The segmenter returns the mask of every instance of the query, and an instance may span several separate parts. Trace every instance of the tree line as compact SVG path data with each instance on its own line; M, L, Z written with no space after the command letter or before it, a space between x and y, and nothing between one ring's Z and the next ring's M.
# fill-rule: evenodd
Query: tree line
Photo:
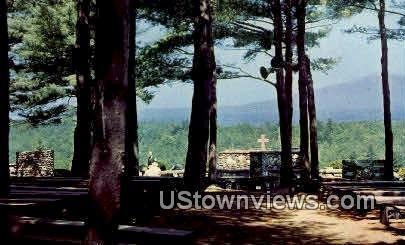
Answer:
M384 159L384 127L382 122L337 122L330 120L318 122L319 159L321 168L329 166L340 165L342 159ZM10 134L10 163L15 162L15 152L40 149L53 149L55 153L55 168L70 170L73 154L73 134L76 123L73 116L74 110L64 118L60 124L40 125L34 128L27 123L12 123ZM169 169L173 167L184 168L187 149L188 121L180 123L148 122L139 122L139 155L140 169L146 167L150 151L162 168ZM274 123L263 123L263 125L255 125L243 124L231 126L218 125L218 139L217 148L218 152L231 149L254 149L259 147L257 140L261 134L265 134L269 140L268 148L274 150L280 150L280 145L278 125ZM402 150L405 146L404 121L397 122L393 121L394 144L394 166L396 170L405 164L405 155ZM293 147L298 149L300 142L299 125L293 125L292 142Z

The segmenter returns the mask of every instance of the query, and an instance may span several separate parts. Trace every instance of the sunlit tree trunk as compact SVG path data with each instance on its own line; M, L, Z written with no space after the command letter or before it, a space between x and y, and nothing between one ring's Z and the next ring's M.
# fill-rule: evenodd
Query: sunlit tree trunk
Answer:
M216 69L214 50L214 45L212 33L212 20L211 9L209 0L193 0L194 22L194 53L192 73L192 79L194 83L194 90L188 140L188 147L185 170L184 180L187 188L194 191L201 190L206 171L206 167L208 163L208 159L210 139L210 118L212 103L212 93L213 85L216 81L215 73Z
M378 15L379 19L379 24L381 44L381 64L382 70L381 74L383 94L384 114L385 138L385 154L384 175L385 180L393 180L393 137L391 115L390 89L389 84L388 61L388 51L387 36L385 22L385 0L380 0L379 3L380 6Z
M292 171L291 142L291 133L289 123L290 115L288 87L286 84L284 73L283 44L283 24L280 0L272 0L271 4L274 24L274 35L275 57L272 62L273 68L276 64L277 95L279 115L280 125L281 153L281 162L282 162L280 170L280 185L283 187L289 187L292 183L293 172Z
M8 39L7 16L7 7L6 0L0 0L0 144L1 148L0 153L0 196L4 196L7 195L9 187L9 71L8 48Z
M89 16L90 0L77 0L77 15L76 34L75 57L74 61L76 69L76 79L77 83L76 87L77 109L77 120L74 135L74 152L71 170L73 176L88 177L89 169L89 163L91 154L92 136L92 127L91 118L92 112L91 87L90 64L90 39Z
M129 79L130 47L130 31L133 11L130 7L131 0L106 0L97 2L96 45L96 87L95 91L96 99L94 141L90 165L90 181L89 185L90 205L87 226L86 244L112 244L116 242L116 233L119 222L121 203L121 189L123 185L124 170L128 167L128 139L129 135L128 124L130 114L131 92L133 79Z
M308 115L308 97L307 92L308 76L306 71L305 60L305 36L306 28L305 24L306 14L306 0L297 1L297 8L296 12L297 20L297 38L296 36L298 58L299 66L299 79L298 84L299 92L300 128L300 151L303 158L303 162L309 176L310 171L309 156L309 138Z

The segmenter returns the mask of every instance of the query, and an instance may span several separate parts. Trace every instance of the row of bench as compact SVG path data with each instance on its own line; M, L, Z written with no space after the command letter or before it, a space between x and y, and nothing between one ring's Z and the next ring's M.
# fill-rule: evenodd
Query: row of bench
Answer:
M80 244L85 235L85 224L84 220L86 216L88 192L87 181L77 178L14 178L10 187L9 197L0 199L0 214L8 214L0 218L0 231L6 227L8 236L0 236L0 240L8 239L15 243L28 244L32 242L40 244ZM170 229L142 226L142 224L119 225L119 242L125 244L129 243L144 244L167 242L182 244L189 244L193 237L192 231ZM145 216L152 215L144 210L148 209L155 209L149 205L151 197L155 202L159 190L167 188L181 188L182 181L175 178L141 178L132 179L133 189L133 199L129 201L137 205L133 210L141 209L137 211ZM0 244L8 244L0 242Z
M355 197L363 195L364 196L373 196L376 207L380 209L380 222L389 227L391 221L405 219L405 181L331 181L323 183L323 190L325 194L336 194L340 196L347 195L351 195Z

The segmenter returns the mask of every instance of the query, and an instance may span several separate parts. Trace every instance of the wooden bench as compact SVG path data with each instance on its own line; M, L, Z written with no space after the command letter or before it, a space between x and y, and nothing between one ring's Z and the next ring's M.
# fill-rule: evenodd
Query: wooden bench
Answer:
M54 203L59 201L62 199L50 198L0 198L0 206L5 207L24 206L30 206L44 204Z
M18 185L29 185L49 187L68 187L66 186L75 187L81 187L86 188L88 185L88 180L80 178L68 177L12 177L11 180L11 184Z
M65 220L56 220L33 217L18 217L15 221L14 228L15 232L10 236L16 241L44 241L48 240L55 241L69 241L70 244L78 243L78 245L85 235L85 224L83 221ZM193 241L194 233L191 231L174 229L160 228L120 225L118 229L118 238L120 243L153 244L163 243L174 244L191 244Z
M390 220L401 219L405 219L405 182L401 181L363 181L359 182L353 181L338 181L340 182L324 183L325 190L340 195L356 195L373 196L375 205L380 208L380 222L386 226L390 226Z

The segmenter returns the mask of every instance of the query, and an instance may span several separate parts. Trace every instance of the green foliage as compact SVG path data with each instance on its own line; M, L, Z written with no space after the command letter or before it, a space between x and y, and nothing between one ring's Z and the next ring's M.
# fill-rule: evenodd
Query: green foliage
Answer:
M402 180L405 179L405 167L401 167L398 171L398 174L399 176Z
M397 40L405 40L405 3L398 3L395 1L391 1L388 5L388 1L385 1L387 6L391 8L385 10L385 15L397 16L399 19L397 21L400 27L386 27L386 33L388 39ZM349 11L360 12L366 10L374 12L376 19L376 23L378 23L377 17L380 10L378 0L331 0L329 4L338 11ZM344 31L348 33L359 33L367 35L368 40L371 41L380 38L380 32L379 28L372 27L368 26L360 26L356 25Z
M192 34L193 30L192 19L192 5L190 1L178 1L170 0L158 1L140 1L138 5L138 16L150 23L166 28L167 33L161 40L146 47L148 52L140 53L140 66L137 73L138 77L150 84L157 84L169 81L189 81L192 58L192 54L189 50L193 43ZM233 48L246 51L242 59L247 62L254 62L259 55L267 57L271 60L273 53L272 49L273 35L273 26L268 2L260 0L242 0L238 1L226 0L211 1L214 21L214 36L217 47ZM319 46L319 40L327 36L331 27L324 27L343 16L338 14L323 1L309 1L307 19L309 23L316 23L323 27L308 28L306 35L306 46L310 48ZM230 64L222 64L218 61L218 71L219 79L230 79L244 77L249 77L253 79L266 80L262 77L253 75L247 72L241 67ZM338 60L331 58L313 58L313 69L325 72L329 70Z
M335 160L330 162L325 166L333 168L334 169L342 169L342 161L340 160Z
M320 123L319 138L320 158L322 166L339 167L342 159L366 159L370 158L379 159L384 159L384 128L382 122L362 122L340 123L329 121ZM52 124L33 127L27 124L16 123L12 124L10 141L11 145L10 160L15 161L15 151L34 150L39 147L54 149L57 168L69 168L72 156L73 146L73 134L75 123L73 114L62 120L60 124L56 125ZM139 129L140 161L142 165L147 165L148 153L152 152L155 159L162 166L169 168L175 165L183 166L185 159L187 148L188 122L178 123L166 123L140 122ZM260 147L257 141L261 134L266 134L270 141L268 145L273 149L280 149L278 124L267 123L261 126L254 126L246 124L224 127L219 127L218 134L218 151L229 149L248 149ZM393 122L395 161L397 170L400 166L405 166L405 155L403 151L405 147L405 121ZM293 146L299 146L299 127L294 125L293 134Z
M18 112L30 122L38 123L61 120L60 116L67 108L67 98L75 95L75 71L72 63L75 40L76 12L76 0L10 0L9 5L9 27L12 73L11 80L11 109ZM180 64L181 60L168 59L158 53L149 53L150 47L138 47L137 68L137 95L146 102L150 101L154 95L144 88L159 85L171 79L169 76L181 76L175 68L176 64ZM48 105L59 99L64 99L53 105ZM154 68L157 72L151 73ZM158 73L163 70L163 74Z
M12 110L19 110L21 115L27 118L28 121L37 123L43 120L49 120L60 115L57 113L66 111L66 105L60 105L48 107L42 106L61 98L65 98L70 95L72 95L73 89L67 78L74 73L71 63L75 39L75 29L76 17L75 2L71 0L63 0L55 1L51 0L43 1L27 1L17 0L11 2L10 25L11 48L13 61L12 69L14 70L11 81L11 94Z

